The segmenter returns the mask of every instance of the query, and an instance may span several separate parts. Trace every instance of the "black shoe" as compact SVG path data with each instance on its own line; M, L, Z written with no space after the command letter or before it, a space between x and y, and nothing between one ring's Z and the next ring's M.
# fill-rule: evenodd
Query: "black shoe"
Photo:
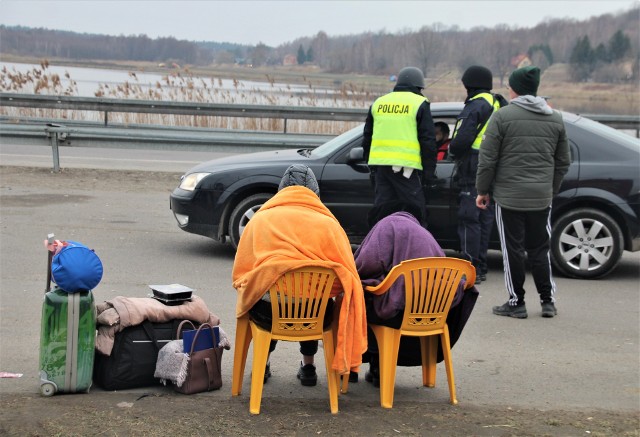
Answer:
M380 387L380 383L379 368L375 367L370 364L369 369L370 370L365 373L365 381L372 383L375 387Z
M264 378L263 383L266 384L268 380L271 376L270 365L270 363L267 363L265 369Z
M523 304L515 306L509 305L508 302L500 306L493 306L493 314L503 316L507 316L515 318L523 319L528 317L526 306Z
M475 281L474 285L480 285L483 280L481 275L477 275Z
M310 364L304 365L301 364L297 376L303 386L315 386L317 383L317 379L316 368L314 364Z
M547 302L541 304L542 308L542 317L549 318L551 318L557 315L557 310L553 302Z
M348 383L358 383L358 380L359 376L357 372L350 371L349 377L348 381L350 382Z
M484 282L485 280L486 282L487 278L486 273L481 273L479 276L480 280Z

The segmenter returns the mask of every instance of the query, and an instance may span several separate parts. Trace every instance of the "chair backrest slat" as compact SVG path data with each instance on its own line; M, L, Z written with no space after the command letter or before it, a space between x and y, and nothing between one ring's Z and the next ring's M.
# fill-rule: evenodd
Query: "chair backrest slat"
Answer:
M278 279L269 291L272 304L272 336L280 335L306 337L314 335L322 336L324 317L327 305L336 276L333 270L321 267L305 267L288 272Z
M323 291L321 281L321 275L317 273L310 273L304 273L308 278L304 279L310 281L309 294L309 304L305 313L304 317L308 318L312 317L316 317L320 307L321 299L317 299L319 292L321 295Z
M401 330L406 331L442 330L446 322L446 318L459 285L463 279L475 281L475 270L469 261L453 258L431 257L407 260L394 267L384 281L391 283L397 280L404 280L405 296L405 311Z

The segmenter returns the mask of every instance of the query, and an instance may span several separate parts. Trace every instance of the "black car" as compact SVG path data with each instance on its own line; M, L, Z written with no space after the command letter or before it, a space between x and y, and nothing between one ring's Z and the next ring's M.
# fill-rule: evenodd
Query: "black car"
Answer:
M223 243L228 240L236 248L244 227L261 205L275 193L286 168L293 163L303 163L312 168L319 182L322 200L340 222L353 244L358 244L368 232L367 214L373 203L373 192L368 169L362 154L362 125L314 149L285 150L236 155L199 164L188 171L170 197L170 207L182 230L206 236ZM551 254L554 267L566 276L581 278L597 278L611 272L621 257L623 250L640 251L640 140L575 114L563 113L572 155L572 163L552 206L552 221ZM443 160L437 164L437 186L427 192L428 228L443 248L458 249L459 244L456 230L458 193L452 184L453 161ZM431 107L434 120L454 124L457 115L463 108L462 103L433 103ZM501 249L495 229L491 248Z

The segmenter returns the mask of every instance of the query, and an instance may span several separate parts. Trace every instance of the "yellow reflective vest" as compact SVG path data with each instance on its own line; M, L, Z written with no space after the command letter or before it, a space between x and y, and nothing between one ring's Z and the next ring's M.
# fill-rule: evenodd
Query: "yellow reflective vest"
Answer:
M469 100L474 100L479 98L483 98L487 103L493 107L493 112L497 111L500 107L500 103L492 94L488 93L480 93ZM482 140L483 136L488 124L488 119L483 125L481 130L478 133L472 145L472 149L479 150Z
M419 108L428 98L411 92L392 92L377 99L371 107L371 111L374 122L374 126L368 164L373 165L398 166L414 168L419 170L423 170L417 131L417 125L416 116Z

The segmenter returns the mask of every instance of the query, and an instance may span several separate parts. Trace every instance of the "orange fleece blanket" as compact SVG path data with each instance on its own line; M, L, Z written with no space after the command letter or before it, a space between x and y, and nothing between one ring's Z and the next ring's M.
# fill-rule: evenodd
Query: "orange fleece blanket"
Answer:
M243 231L236 255L232 275L234 288L238 291L236 317L242 317L262 297L281 275L293 269L310 265L318 265L334 269L343 289L334 287L334 296L342 292L339 316L338 334L333 369L342 374L348 374L350 370L358 371L363 354L367 348L367 331L363 289L358 275L349 241L338 221L314 193L306 187L292 186L280 191L260 208Z

